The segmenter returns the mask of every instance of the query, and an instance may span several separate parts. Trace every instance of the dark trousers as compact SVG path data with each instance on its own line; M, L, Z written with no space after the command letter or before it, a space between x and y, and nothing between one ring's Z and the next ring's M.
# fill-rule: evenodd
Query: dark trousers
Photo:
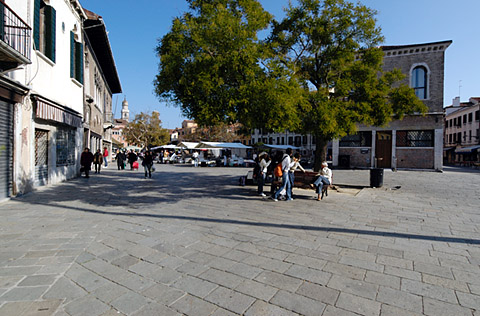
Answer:
M95 173L100 173L101 168L101 164L94 164L95 166Z

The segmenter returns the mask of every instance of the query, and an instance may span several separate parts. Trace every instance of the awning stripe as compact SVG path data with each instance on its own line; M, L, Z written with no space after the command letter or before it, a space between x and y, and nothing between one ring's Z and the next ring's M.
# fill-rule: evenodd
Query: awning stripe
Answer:
M62 123L73 126L79 128L82 126L82 119L81 117L68 112L57 107L53 105L47 103L41 100L37 99L36 101L37 105L36 112L36 117L41 119L54 121Z

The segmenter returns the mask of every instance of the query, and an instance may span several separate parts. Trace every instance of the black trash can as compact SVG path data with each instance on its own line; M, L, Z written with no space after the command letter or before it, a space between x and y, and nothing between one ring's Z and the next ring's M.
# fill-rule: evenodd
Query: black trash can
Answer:
M374 187L378 188L383 186L383 183L384 169L380 168L373 168L371 169L370 170L370 187Z

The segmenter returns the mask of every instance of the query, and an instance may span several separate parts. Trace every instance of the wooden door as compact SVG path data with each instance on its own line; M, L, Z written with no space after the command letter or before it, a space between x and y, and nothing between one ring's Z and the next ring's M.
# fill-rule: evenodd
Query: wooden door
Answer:
M377 160L377 168L391 168L392 144L392 131L377 131L376 136L376 144L375 157Z

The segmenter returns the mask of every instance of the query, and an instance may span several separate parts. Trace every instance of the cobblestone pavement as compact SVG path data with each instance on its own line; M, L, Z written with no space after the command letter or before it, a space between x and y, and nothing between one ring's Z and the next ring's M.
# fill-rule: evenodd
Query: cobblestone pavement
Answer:
M480 173L463 169L450 169L443 173L402 171L396 172L386 171L384 188L360 188L369 184L369 171L334 170L334 183L353 185L333 192L322 202L315 201L313 191L295 189L295 201L276 202L256 196L254 186L238 187L238 177L247 173L244 168L195 168L188 166L158 165L153 179L144 179L142 172L107 169L89 179L81 178L41 189L33 193L0 204L0 315L194 315L337 315L428 315L435 316L480 315Z

